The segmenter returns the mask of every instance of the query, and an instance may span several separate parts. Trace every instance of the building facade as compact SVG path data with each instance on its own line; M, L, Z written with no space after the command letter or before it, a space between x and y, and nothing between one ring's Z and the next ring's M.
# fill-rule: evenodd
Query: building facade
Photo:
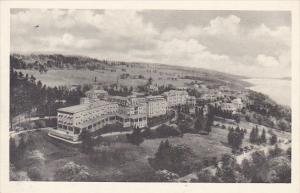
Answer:
M162 93L164 94L162 95L166 98L168 106L169 107L173 107L186 104L188 96L189 96L187 92L186 91L178 90L171 90L167 92Z
M106 91L98 90L94 90L86 92L87 97L81 98L79 105L78 105L57 109L57 129L50 132L49 135L58 137L69 140L75 141L79 140L79 136L83 130L91 132L98 130L109 124L119 123L125 128L129 127L138 128L142 128L147 127L148 118L160 116L166 114L169 107L188 104L195 106L196 101L195 97L189 97L187 92L185 91L172 90L163 94L165 95L142 97L138 97L134 95L125 97L119 96L108 96Z
M158 96L150 96L146 97L147 107L147 117L150 118L159 116L164 115L167 113L167 108L168 104L166 99L162 96L160 95Z
M97 101L99 102L83 104L58 109L57 114L57 129L50 134L60 137L68 139L75 141L77 140L81 132L85 130L91 132L99 129L103 127L108 124L116 123L116 114L118 110L118 103L111 103L104 101Z
M107 91L103 90L90 90L85 93L86 97L93 99L97 98L100 99L105 99L108 95Z

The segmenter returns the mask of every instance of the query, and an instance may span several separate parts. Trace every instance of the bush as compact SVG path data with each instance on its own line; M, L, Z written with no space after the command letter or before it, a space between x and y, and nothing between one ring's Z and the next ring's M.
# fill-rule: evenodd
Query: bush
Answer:
M30 167L27 171L27 173L30 179L34 181L41 181L43 180L42 176L41 171L39 168L35 167Z
M46 127L46 121L44 120L37 120L36 123L36 127L38 128L42 128Z
M182 132L175 126L177 125L169 126L165 124L161 125L163 126L158 127L156 131L157 137L163 138L166 137L174 136L178 136L182 135Z
M159 170L155 172L156 175L156 179L157 178L159 182L171 182L178 178L179 178L178 174L171 172L167 170Z
M132 134L126 134L127 138L129 142L135 145L139 145L144 141L141 131L141 129L137 128L133 130Z
M287 158L283 157L278 157L271 159L269 164L270 168L270 170L268 174L268 181L272 183L290 183L291 181L291 166L290 162Z
M272 134L272 135L269 140L270 144L272 145L276 144L278 139L277 140L277 135L276 134Z
M142 136L145 138L154 138L155 136L155 131L154 131L147 127L148 128L145 128L142 132Z
M206 169L204 169L200 171L197 175L198 179L197 182L215 182L217 181L216 178L211 171L212 170Z
M274 148L269 149L269 157L276 157L280 155L283 151L281 148L279 148L277 144L276 144Z
M90 181L91 179L91 175L90 175L86 166L79 165L74 163L75 162L68 162L62 167L58 169L55 173L55 180L60 181Z

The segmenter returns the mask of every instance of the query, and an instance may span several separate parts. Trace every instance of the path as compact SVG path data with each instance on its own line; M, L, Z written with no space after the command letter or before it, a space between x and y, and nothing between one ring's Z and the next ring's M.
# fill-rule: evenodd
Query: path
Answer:
M19 132L13 131L9 132L11 138L12 136L12 138L20 134L25 133L31 132L39 130L49 130L53 128L49 127L44 127L46 128L42 128L34 129L27 130L17 131Z

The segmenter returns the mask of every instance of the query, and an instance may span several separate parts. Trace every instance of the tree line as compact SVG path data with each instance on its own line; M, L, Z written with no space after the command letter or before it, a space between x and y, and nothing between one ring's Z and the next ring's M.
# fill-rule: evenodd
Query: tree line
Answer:
M31 75L25 74L25 75L21 72L17 72L11 68L10 73L10 115L13 117L24 113L31 114L32 112L37 115L41 115L45 116L50 115L56 115L56 109L67 106L75 105L80 103L80 98L84 96L85 91L89 90L89 86L84 86L75 90L71 90L64 86L54 87L49 87L44 84L39 80L37 81L35 77ZM58 102L61 100L65 100L65 104Z

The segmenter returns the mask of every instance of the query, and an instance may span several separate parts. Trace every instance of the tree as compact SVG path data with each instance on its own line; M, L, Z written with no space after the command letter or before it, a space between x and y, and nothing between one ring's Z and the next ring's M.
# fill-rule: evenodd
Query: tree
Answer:
M258 143L259 141L258 133L258 129L257 126L253 128L252 129L250 133L250 142L253 143Z
M221 159L222 163L221 168L218 167L217 170L217 174L216 174L220 179L222 182L229 183L235 183L237 175L236 174L235 169L237 166L236 159L232 156L229 154L224 154Z
M211 127L213 126L214 118L214 110L213 112L212 107L210 107L209 110L209 112L207 116L207 123L205 129L206 132L209 133L211 132Z
M269 149L269 156L271 157L275 157L279 156L282 152L283 150L280 148L279 147L276 143L275 145L276 146L272 149L273 148Z
M269 140L271 145L273 145L277 143L277 135L276 134L272 134L271 138Z
M260 137L260 143L266 143L266 132L264 128Z
M174 146L170 144L168 140L161 142L156 153L155 154L154 158L149 158L149 163L153 168L157 170L161 170L165 169L172 172L182 175L190 173L192 170L192 163L191 161L194 155L192 151L189 147L182 145L176 145Z
M251 178L253 174L252 173L252 168L250 163L248 159L243 159L241 166L242 171L241 169L241 171L244 176L248 179L252 179Z
M262 151L257 151L251 154L253 166L252 169L253 175L251 177L251 182L260 183L264 182L263 178L262 177L264 169L265 167L266 169L267 159L264 152Z
M206 122L207 120L201 116L199 116L196 120L194 127L197 132L203 133L203 132L207 133L206 126Z
M91 136L89 132L85 130L83 130L80 135L79 138L80 138L82 142L81 145L81 149L83 153L87 153L88 154L92 152L93 152L93 142Z
M143 136L141 132L141 129L139 128L135 128L132 133L133 134L127 134L126 137L127 135L127 140L131 143L135 145L139 145L144 141Z
M241 146L243 138L244 138L244 134L243 130L241 130L238 126L235 130L232 128L230 129L227 137L228 141L228 144L232 147L233 151L235 151Z
M268 181L272 183L290 183L291 181L291 164L289 160L285 157L281 156L279 157L277 157L270 160L269 165L270 168L268 176Z

